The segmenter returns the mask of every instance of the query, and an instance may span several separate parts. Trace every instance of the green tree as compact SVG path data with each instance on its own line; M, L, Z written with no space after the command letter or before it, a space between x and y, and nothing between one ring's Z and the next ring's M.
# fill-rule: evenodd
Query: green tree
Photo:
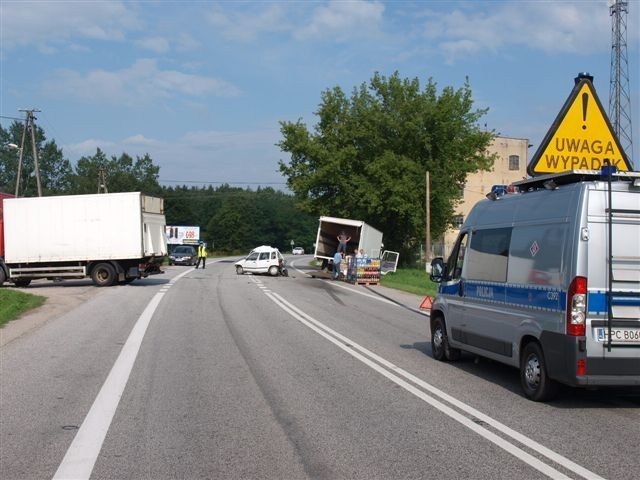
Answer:
M62 150L56 144L55 140L47 140L43 130L36 125L35 131L36 147L43 196L69 193L73 171L70 161L64 158ZM3 146L0 151L0 190L11 193L15 193L16 182L20 151L9 147L10 143L20 146L23 139L24 125L15 120L7 131L0 126L0 144ZM28 130L24 136L24 141L19 196L37 196L37 186L31 134Z
M217 206L208 219L202 236L209 242L214 242L216 250L235 253L246 252L260 245L271 245L283 251L290 249L290 243L292 239L309 250L314 240L317 227L317 219L297 209L295 198L289 194L269 188L258 188L257 192L249 189L244 190L223 185L214 191L205 192L207 196L213 196L217 201Z
M431 78L423 89L418 79L401 79L396 71L389 79L376 73L370 81L353 90L349 99L339 86L323 92L321 103L317 112L318 122L311 133L303 122L280 122L283 139L278 144L282 151L290 154L290 161L280 161L280 170L287 179L287 184L304 210L315 215L330 215L364 220L384 232L386 247L408 253L422 240L425 227L425 172L430 170L431 186L431 232L435 239L449 226L468 173L490 168L493 158L485 152L495 133L479 129L478 121L487 111L480 109L474 110L471 90L468 82L458 90L446 86L440 93Z
M150 155L146 154L142 157L136 157L135 161L130 155L123 153L120 157L112 156L109 160L102 150L98 148L93 156L84 156L78 160L72 182L71 193L76 194L89 194L98 192L98 173L101 168L105 169L107 188L110 193L135 191L141 191L148 194L160 194L162 190L158 182L160 167L154 165Z

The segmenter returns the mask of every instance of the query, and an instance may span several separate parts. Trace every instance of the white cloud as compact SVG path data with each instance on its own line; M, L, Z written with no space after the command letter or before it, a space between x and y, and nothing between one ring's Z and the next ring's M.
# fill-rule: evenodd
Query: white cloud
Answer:
M263 147L267 145L273 146L279 139L277 128L272 130L267 130L247 132L198 131L190 132L184 135L178 142L191 146L196 149L202 149L206 150L213 149L240 148Z
M160 182L167 181L172 184L176 181L191 182L221 182L243 185L249 185L257 182L265 184L285 184L278 170L278 159L282 156L275 144L279 138L279 129L244 131L197 131L189 132L176 139L157 139L138 134L119 140L113 141L90 139L74 144L61 146L65 153L73 162L83 156L95 155L96 148L100 148L109 158L114 155L118 156L125 152L134 158L149 154L155 165L160 166Z
M2 2L2 27L0 31L0 40L3 50L10 50L20 46L36 45L41 49L51 48L52 44L82 39L105 40L123 40L126 32L139 28L139 23L134 12L121 1L85 2L57 1L53 2L39 1L22 1L18 2Z
M60 70L42 84L43 91L52 96L79 99L87 101L116 102L128 105L140 104L160 98L167 98L182 94L190 96L200 96L211 95L223 97L233 97L241 94L237 87L225 81L210 77L188 74L173 70L160 70L155 59L139 59L131 67L115 71L97 69L84 74L70 70Z
M141 134L137 134L126 138L122 140L122 144L126 145L141 146L151 146L158 145L162 142L152 139L148 138Z
M97 149L99 148L103 151L111 149L116 145L114 142L106 140L94 139L87 139L81 142L73 144L62 145L65 156L74 157L90 156L95 154Z
M176 41L177 49L181 51L189 51L194 50L200 47L201 43L198 41L191 35L187 33L181 33Z
M147 37L139 40L134 43L141 48L152 51L156 53L164 53L168 52L170 48L169 41L162 37L154 36L156 37Z
M213 27L227 39L249 43L264 34L284 32L299 40L328 39L343 41L350 38L364 36L377 31L383 19L384 5L379 1L351 0L332 0L324 5L313 10L309 19L301 18L311 10L306 8L298 9L291 7L285 9L282 5L271 4L266 8L256 13L254 8L251 12L234 10L226 10L219 6L209 13L208 18Z
M360 0L343 1L332 0L325 6L320 7L315 10L310 23L295 31L294 36L299 39L326 38L333 38L341 40L370 33L377 30L383 19L384 5L379 1L371 2Z
M450 13L432 12L431 19L425 23L425 36L436 41L442 54L451 61L458 57L484 51L496 52L514 46L525 46L533 50L555 53L588 54L609 49L610 40L610 20L607 3L603 1L598 2L567 3L563 2L529 2L492 4L492 8L480 12L456 10Z
M285 12L280 5L270 5L269 7L261 11L257 14L252 15L236 11L230 12L226 12L217 6L208 16L209 21L217 31L219 31L226 38L237 41L248 42L253 40L263 33L271 33L291 30L290 22L285 17Z

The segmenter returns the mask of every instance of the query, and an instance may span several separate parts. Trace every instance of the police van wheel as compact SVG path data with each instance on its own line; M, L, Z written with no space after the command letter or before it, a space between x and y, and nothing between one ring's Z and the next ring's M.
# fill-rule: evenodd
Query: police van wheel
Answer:
M268 271L269 275L274 276L278 275L278 270L279 270L277 266L271 266Z
M440 317L435 318L433 323L431 340L432 354L435 359L441 361L449 360L450 361L455 361L460 358L461 352L459 349L453 348L449 346L444 320Z
M535 342L528 343L523 351L522 356L520 372L522 387L526 396L533 401L542 402L552 399L557 393L557 383L548 377L544 355L540 346Z
M238 265L237 267L236 265L236 274L241 275L244 273L243 268L243 267Z

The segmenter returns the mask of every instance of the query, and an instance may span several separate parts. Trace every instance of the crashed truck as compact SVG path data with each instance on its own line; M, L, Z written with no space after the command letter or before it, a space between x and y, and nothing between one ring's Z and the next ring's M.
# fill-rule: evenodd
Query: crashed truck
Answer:
M325 266L332 262L338 247L338 236L343 231L350 239L347 244L347 254L351 255L360 250L369 258L380 259L381 263L381 275L396 271L399 253L390 251L382 251L383 246L383 233L361 220L349 219L325 216L320 216L315 246L314 257Z

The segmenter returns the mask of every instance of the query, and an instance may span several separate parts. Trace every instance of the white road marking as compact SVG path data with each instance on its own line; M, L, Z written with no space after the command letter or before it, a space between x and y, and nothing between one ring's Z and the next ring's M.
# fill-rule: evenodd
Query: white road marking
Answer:
M102 387L52 479L89 479L109 428L127 383L149 323L165 292L160 290L151 300L137 321ZM172 286L178 280L194 269L189 269L169 281L168 286Z
M414 395L468 428L549 477L556 479L565 479L569 478L563 473L480 425L447 405L399 377L401 376L430 393L437 396L471 416L486 423L511 438L567 469L587 479L604 480L596 474L486 415L409 373L326 326L301 310L276 293L270 293L266 295L277 305L296 319L343 350Z

